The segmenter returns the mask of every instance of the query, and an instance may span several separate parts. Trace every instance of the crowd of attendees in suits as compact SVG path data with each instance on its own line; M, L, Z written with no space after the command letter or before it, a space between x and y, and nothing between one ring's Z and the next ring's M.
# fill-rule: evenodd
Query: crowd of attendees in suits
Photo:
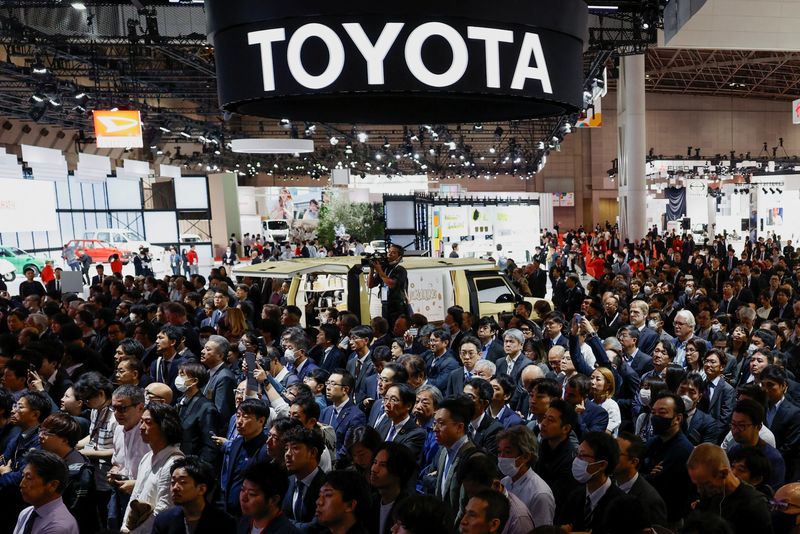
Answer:
M690 237L652 234L638 243L620 241L612 228L547 235L530 266L505 265L511 283L543 300L520 300L510 312L484 318L453 305L442 318L403 314L392 324L378 316L365 325L353 312L322 307L316 315L285 302L282 280L234 279L222 267L206 276L97 276L86 297L62 293L56 283L37 289L35 280L0 301L0 503L0 534L125 532L152 533L486 533L800 533L800 323L798 252L775 236L747 243L736 255L721 236L698 245Z

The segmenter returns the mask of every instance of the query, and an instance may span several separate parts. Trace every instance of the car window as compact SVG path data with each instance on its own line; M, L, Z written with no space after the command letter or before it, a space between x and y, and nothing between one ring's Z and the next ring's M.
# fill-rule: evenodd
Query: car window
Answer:
M126 241L142 241L143 239L138 235L131 231L125 231L120 233L124 237L123 242Z
M497 276L480 278L473 279L477 290L479 302L487 303L510 302L514 302L514 296L513 292L502 277Z
M9 251L10 250L12 254L17 255L26 255L28 254L24 251L15 247L9 247Z
M109 233L107 232L98 232L97 235L96 239L100 240L105 241L109 240Z
M120 233L115 233L113 234L112 235L114 244L115 243L125 243L128 241L124 235Z
M0 257L13 257L13 253L12 255L11 252L5 249L0 249Z

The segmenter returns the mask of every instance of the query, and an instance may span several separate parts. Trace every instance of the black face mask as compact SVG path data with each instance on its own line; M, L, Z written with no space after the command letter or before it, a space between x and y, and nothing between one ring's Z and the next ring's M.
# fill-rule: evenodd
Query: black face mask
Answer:
M651 425L653 429L654 434L659 436L664 434L671 429L672 418L669 418L655 415L651 415L650 420Z

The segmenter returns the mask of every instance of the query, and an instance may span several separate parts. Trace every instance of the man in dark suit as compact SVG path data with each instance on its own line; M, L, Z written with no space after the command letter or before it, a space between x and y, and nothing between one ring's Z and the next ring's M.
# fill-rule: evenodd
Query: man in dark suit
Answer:
M638 469L645 451L645 443L638 435L622 431L617 439L620 454L618 465L614 472L614 481L622 491L637 499L641 506L649 512L652 525L666 525L666 505L660 495L644 477L639 476Z
M736 399L736 390L722 377L722 372L727 365L727 354L720 350L713 350L705 355L703 363L706 378L703 390L703 396L697 407L721 423L724 428L729 426Z
M617 338L622 346L623 352L622 356L628 364L629 363L636 373L640 376L654 368L651 356L643 352L638 348L640 332L634 325L628 325L621 328L617 334Z
M150 376L154 378L154 381L166 384L173 390L173 398L176 402L184 392L179 391L175 385L175 379L177 378L180 365L188 362L176 352L183 334L180 328L170 325L164 325L156 336L156 341L154 348L158 356L152 363L150 367Z
M319 366L330 373L336 368L346 368L346 355L342 350L337 347L340 337L339 329L334 324L324 324L320 326L317 338L317 347L320 347L322 352L320 356Z
M212 438L212 433L217 434L221 433L218 429L223 427L218 410L215 405L201 394L201 390L208 380L208 370L202 365L195 362L185 362L179 366L178 376L176 378L176 387L183 392L176 405L182 424L182 431L181 450L187 455L197 455L214 466L217 471L220 465L220 450Z
M408 373L403 366L394 362L391 362L384 365L380 375L374 375L377 379L377 395L374 400L367 415L367 425L376 428L378 423L386 419L386 413L384 409L384 399L387 389L394 384L407 383L408 377Z
M271 462L258 462L250 465L244 473L242 488L239 499L243 515L238 524L235 534L252 534L254 529L260 532L271 534L300 534L300 531L296 528L282 511L282 505L285 499L289 485L289 478L285 470L280 464ZM223 534L221 531L215 534Z
M356 404L360 405L365 398L361 392L365 391L364 384L366 377L376 373L370 357L370 351L369 346L373 337L373 332L371 327L365 326L356 326L350 330L349 336L350 346L353 351L348 360L346 365L346 369L349 374L354 377L355 382L350 394Z
M722 296L717 314L720 315L727 314L734 315L740 304L739 300L734 297L734 282L727 280L723 283Z
M532 296L538 298L544 298L546 293L547 275L540 267L540 262L535 257L531 264L533 269L528 273L527 278L528 283Z
M440 448L434 465L436 465L435 496L444 502L448 514L448 518L454 521L460 506L461 486L458 482L456 475L463 460L474 454L477 449L470 440L467 431L473 412L473 403L467 398L463 396L442 400L434 414L434 432Z
M62 282L61 277L63 269L57 266L54 270L54 279L47 282L46 287L46 291L47 295L51 297L60 301L62 296Z
M525 356L522 351L525 340L523 333L519 330L513 328L506 331L503 335L503 347L507 356L496 361L496 375L507 374L516 385L521 384L521 376L523 369L534 363ZM511 406L517 406L524 395L524 389L517 387L512 396L510 403ZM544 331L548 330L547 324ZM564 339L565 344L568 341Z
M158 514L154 520L152 534L184 534L187 530L187 525L196 525L195 534L219 534L233 531L236 527L236 520L214 505L207 502L206 495L213 493L217 476L212 466L195 455L176 459L171 468L171 495L174 506Z
M451 337L449 330L445 329L437 329L430 335L429 342L430 349L422 355L426 363L426 371L428 382L435 386L442 392L446 390L448 378L451 372L459 366L458 362L449 349Z
M678 393L685 402L687 410L687 426L686 435L694 446L703 443L712 443L716 444L722 441L723 432L727 430L726 426L703 411L698 409L698 404L702 397L705 382L702 376L697 372L691 372L684 377L679 386Z
M417 426L415 418L411 415L411 411L414 407L416 400L416 396L413 389L406 384L396 384L387 388L384 401L385 410L387 417L382 420L377 430L383 440L387 442L394 442L405 446L412 452L416 464L419 464L420 458L426 437L426 431Z
M478 339L472 336L467 336L463 338L459 351L460 358L463 365L451 371L447 381L447 385L443 393L447 396L454 396L462 393L465 383L472 378L472 373L475 365L480 358L481 343Z
M498 325L494 319L490 317L483 317L478 321L477 336L481 343L480 350L483 359L495 362L499 359L505 356L502 339L497 338Z
M108 277L104 273L104 268L102 264L97 264L96 267L97 274L92 277L91 284L92 286L97 285L102 285L103 281Z
M575 431L578 438L589 432L604 432L608 427L609 416L607 411L597 404L593 402L587 402L588 397L591 389L591 380L585 375L576 373L568 379L564 393L564 400L573 406L578 414L579 426Z
M300 381L301 381L313 371L319 367L312 359L308 357L309 349L307 338L304 331L300 328L289 328L288 335L285 335L283 343L285 348L284 356L287 361L289 370L297 375Z
M373 330L373 340L370 345L370 349L373 350L377 347L382 346L390 348L393 339L390 335L388 321L382 317L376 317L372 319L370 323Z
M548 352L553 346L558 345L564 347L565 351L569 349L569 343L565 336L562 335L563 328L565 324L564 320L559 316L556 315L547 319L544 323L543 335L544 333L543 342L545 351Z
M215 405L220 415L221 422L224 426L217 429L217 433L222 435L228 422L235 411L235 400L234 391L237 385L237 381L233 373L225 364L228 351L228 340L221 336L211 335L202 350L200 358L201 362L209 371L210 379L203 389L204 396Z
M284 441L286 447L285 460L287 470L291 475L288 488L283 503L283 512L298 529L305 531L311 527L315 522L316 501L325 478L325 473L318 467L324 444L322 433L315 429L298 428L286 434Z
M266 443L267 437L264 430L269 414L269 409L261 399L246 398L242 401L237 409L236 418L236 429L239 435L223 447L223 459L220 480L220 497L227 512L236 517L242 516L242 511L240 505L240 491L242 487L244 473L248 466L255 462L269 460L268 452Z
M475 376L465 384L463 394L471 399L473 403L473 412L471 420L468 426L468 432L473 443L493 455L497 456L497 446L496 439L499 432L503 430L503 425L494 419L487 410L494 394L494 390L489 381Z
M554 524L570 525L573 532L590 531L594 534L612 534L607 522L606 511L612 502L624 495L623 491L615 484L607 485L610 476L616 468L619 461L620 452L616 439L604 432L590 432L583 436L583 440L579 445L573 470L575 478L581 485L572 492L564 505L559 508Z
M780 287L775 290L775 295L776 305L770 310L769 319L777 321L788 319L794 319L794 313L792 304L790 300L790 293L786 288Z
M406 489L412 476L416 474L415 465L416 459L408 448L403 446L396 442L386 442L380 446L375 456L375 460L369 472L369 484L377 493L379 498L372 501L371 518L372 527L370 531L379 534L391 534L393 523L393 513L397 506L408 497Z
M766 414L766 425L774 433L776 447L785 459L787 480L794 481L800 477L800 409L785 397L788 379L784 370L776 365L768 365L762 371L759 377L761 387L767 393L768 406Z
M326 385L326 397L331 404L324 409L320 417L322 423L333 427L336 433L337 457L345 455L345 438L348 431L353 428L364 425L366 421L365 414L350 400L350 392L355 385L355 381L352 375L346 371L340 369L331 374Z
M601 339L616 336L619 330L624 324L623 319L619 310L619 298L614 295L608 295L603 302L604 313L600 320L600 326L598 330L598 334Z

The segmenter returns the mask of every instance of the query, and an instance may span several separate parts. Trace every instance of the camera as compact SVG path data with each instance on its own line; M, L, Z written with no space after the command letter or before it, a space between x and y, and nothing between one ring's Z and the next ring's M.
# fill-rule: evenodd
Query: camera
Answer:
M387 260L387 256L385 253L376 252L372 253L366 253L362 254L361 263L362 268L369 269L375 262L385 264Z

